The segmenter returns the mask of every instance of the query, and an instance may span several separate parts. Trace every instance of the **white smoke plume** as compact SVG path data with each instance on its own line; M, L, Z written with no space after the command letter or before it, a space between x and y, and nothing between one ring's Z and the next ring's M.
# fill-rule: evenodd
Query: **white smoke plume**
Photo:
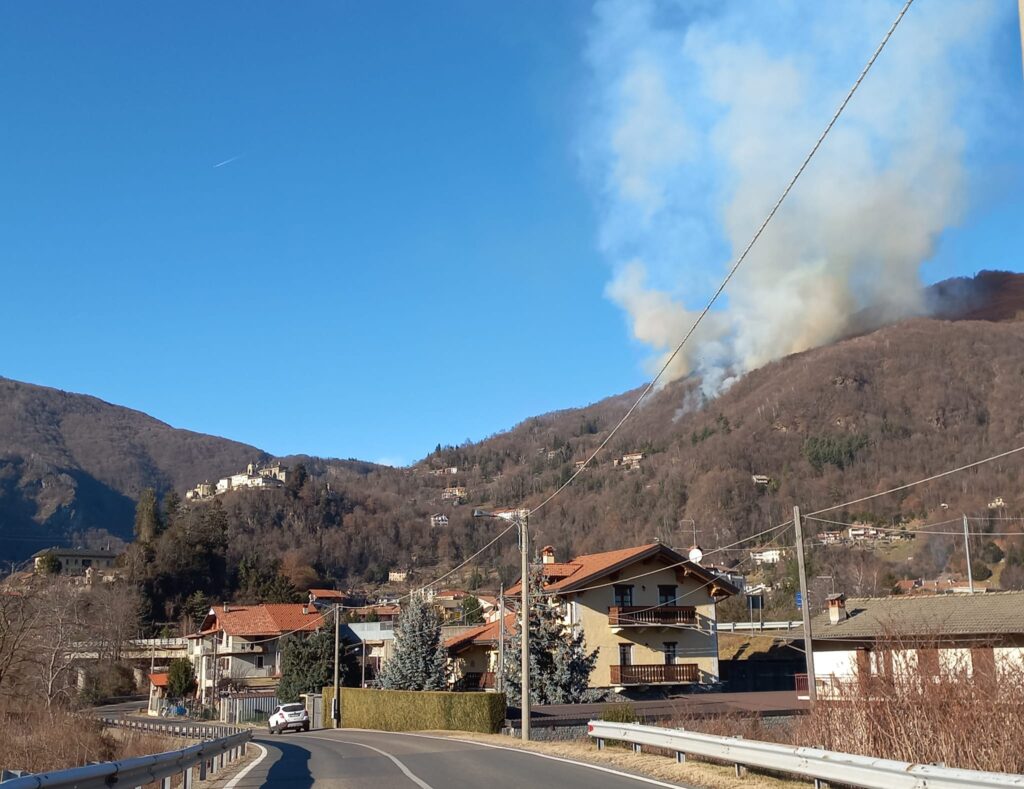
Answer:
M589 32L587 58L593 74L593 87L580 158L600 197L602 250L615 272L606 292L627 312L634 337L657 351L651 367L660 367L785 186L895 16L900 4L892 0L847 3L775 2L697 3L680 0L601 0ZM741 374L775 358L836 340L855 313L869 306L892 319L922 311L919 271L943 229L957 222L965 205L965 151L980 117L988 48L995 28L1013 9L994 0L916 2L821 150L746 261L721 302L670 369L669 380L697 371L707 394L715 394Z

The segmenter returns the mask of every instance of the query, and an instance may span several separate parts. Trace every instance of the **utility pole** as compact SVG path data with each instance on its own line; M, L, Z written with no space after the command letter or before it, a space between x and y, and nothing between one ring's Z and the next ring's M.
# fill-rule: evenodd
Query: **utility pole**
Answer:
M971 558L969 542L968 525L968 519L965 513L963 516L963 526L965 545L965 551L967 570L969 585L969 591L972 595L976 589L974 589L973 574L971 564Z
M495 690L502 693L504 689L505 657L505 637L506 639L505 623L504 586L502 582L499 591L499 637L498 654L497 675L495 683Z
M529 625L530 597L528 516L524 518L517 512L515 518L519 525L521 548L521 694L521 725L522 739L527 742L530 738L530 674L529 651Z
M335 603L334 608L334 672L333 681L334 689L332 704L332 717L335 728L340 728L340 623L339 612L340 608L339 604Z
M794 506L793 515L795 534L795 546L797 555L804 637L804 645L808 682L809 699L813 703L817 700L812 641L804 552L803 534L800 510L798 506Z

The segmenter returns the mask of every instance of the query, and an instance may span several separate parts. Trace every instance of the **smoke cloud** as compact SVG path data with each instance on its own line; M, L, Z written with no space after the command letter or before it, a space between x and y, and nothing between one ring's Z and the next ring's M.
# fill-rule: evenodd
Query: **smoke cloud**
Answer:
M586 56L594 78L580 159L598 197L601 214L600 248L614 267L607 295L626 311L634 337L654 350L650 366L659 368L783 189L896 14L899 5L888 0L844 4L677 2L670 0L604 0L596 5ZM668 381L697 371L708 395L719 392L736 377L775 358L833 341L845 331L854 315L867 307L888 320L923 312L919 272L942 230L958 221L965 206L965 152L981 112L978 85L984 85L988 48L996 27L1012 3L947 1L914 5L832 133L727 290L726 295L670 369Z

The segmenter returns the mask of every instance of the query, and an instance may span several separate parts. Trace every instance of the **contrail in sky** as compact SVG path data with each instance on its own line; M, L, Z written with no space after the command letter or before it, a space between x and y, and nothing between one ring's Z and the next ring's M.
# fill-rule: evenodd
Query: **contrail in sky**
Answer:
M238 156L234 156L218 163L213 166L215 168L219 168L226 165L231 163L243 157L239 154Z

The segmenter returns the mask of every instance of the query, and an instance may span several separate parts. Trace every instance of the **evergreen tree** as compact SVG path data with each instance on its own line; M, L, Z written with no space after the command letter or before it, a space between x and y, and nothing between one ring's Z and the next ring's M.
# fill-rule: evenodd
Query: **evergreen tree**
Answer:
M447 656L441 636L442 619L438 612L421 595L414 595L402 609L396 626L393 656L381 668L379 679L383 688L399 690L442 690L447 688Z
M167 687L168 697L172 699L182 699L194 693L197 687L197 679L191 661L186 658L177 658L170 663Z
M56 575L60 573L62 569L62 564L55 554L51 550L40 558L36 566L38 571L42 574L47 575Z
M163 496L163 528L167 529L173 526L175 520L181 507L181 498L174 490L170 490Z
M323 688L333 683L334 649L333 631L327 627L307 636L290 636L284 640L281 669L282 675L277 694L282 703L298 701L302 693L321 692ZM342 684L347 686L359 679L353 645L342 640L339 650L340 664L339 671Z
M484 622L483 611L482 606L478 598L472 595L467 595L463 600L461 605L462 615L462 623L466 625L480 624Z
M146 488L141 493L136 508L134 531L135 537L138 542L145 544L152 544L161 531L160 515L155 492L152 488Z
M588 688L589 678L597 662L598 650L587 653L582 629L566 627L555 599L542 595L542 574L538 570L530 575L531 601L529 621L530 631L530 696L532 704L555 704L586 703L599 700L602 692ZM520 660L506 660L505 688L509 698L514 701L521 696ZM520 655L521 626L518 617L506 655Z
M206 594L198 590L189 595L184 604L184 612L188 616L193 628L198 630L209 611L213 602Z

